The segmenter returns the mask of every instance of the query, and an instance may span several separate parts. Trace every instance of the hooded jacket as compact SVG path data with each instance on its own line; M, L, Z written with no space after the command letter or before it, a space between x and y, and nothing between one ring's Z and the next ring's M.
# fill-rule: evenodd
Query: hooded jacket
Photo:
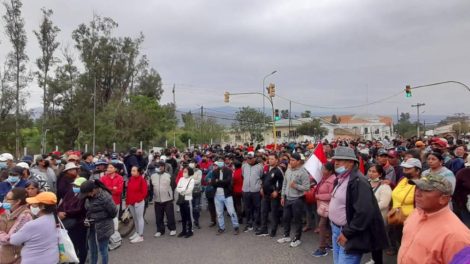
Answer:
M85 207L87 211L87 218L94 221L94 226L97 236L98 241L104 240L108 240L114 232L114 227L113 218L115 218L117 214L117 209L113 201L111 194L104 190L100 189L96 196L87 200L85 204Z

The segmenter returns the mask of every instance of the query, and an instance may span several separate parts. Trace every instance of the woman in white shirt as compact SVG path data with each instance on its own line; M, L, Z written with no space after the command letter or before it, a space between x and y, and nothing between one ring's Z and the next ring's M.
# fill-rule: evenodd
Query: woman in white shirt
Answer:
M177 204L179 205L182 221L182 231L178 235L178 237L183 237L188 238L193 235L192 229L191 210L192 194L194 186L194 180L192 177L194 173L193 169L189 167L184 167L183 172L183 177L180 179L176 188L176 192L178 193L178 199Z

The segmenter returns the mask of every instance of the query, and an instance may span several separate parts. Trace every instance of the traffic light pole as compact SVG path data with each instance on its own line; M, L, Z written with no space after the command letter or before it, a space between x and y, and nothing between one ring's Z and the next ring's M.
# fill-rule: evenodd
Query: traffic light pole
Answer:
M470 87L463 83L458 81L445 81L441 82L434 83L423 85L411 87L412 90L417 89L425 87L440 85L445 84L451 83L458 84L466 88L469 93L470 91Z
M420 107L425 106L425 103L417 103L416 105L412 105L412 107L416 107L417 109L417 139L421 138L420 137L420 125L419 121L420 111L419 112Z
M275 112L273 98L262 93L257 92L241 93L229 93L227 92L223 95L225 95L225 102L228 103L229 101L228 99L230 95L251 95L255 94L263 96L265 98L267 98L271 105L272 109L272 125L273 137L274 147L276 150L277 146L276 126L275 121Z

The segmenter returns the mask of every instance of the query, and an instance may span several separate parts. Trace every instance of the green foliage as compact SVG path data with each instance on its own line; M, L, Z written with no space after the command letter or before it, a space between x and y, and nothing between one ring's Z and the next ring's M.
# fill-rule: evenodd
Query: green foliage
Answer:
M195 144L208 144L212 141L213 142L220 142L225 135L224 130L224 126L218 124L214 118L208 117L210 118L198 116L193 115L191 111L187 112L189 113L182 114L182 119L184 124L183 131L184 131L180 136L181 141L187 145L188 139L191 139L191 142Z
M397 130L398 134L406 138L410 138L411 137L416 136L417 128L417 122L412 123L410 120L410 114L408 113L401 113L398 122L395 126L396 130ZM420 125L420 129L424 134L424 128L421 123Z
M301 114L301 118L310 118L311 116L311 111L309 110L307 110L302 113Z
M303 135L319 138L321 138L327 134L328 132L326 128L321 127L321 123L319 119L312 119L310 122L306 122L298 126L296 130L298 134Z
M330 123L335 124L339 124L341 122L341 118L338 118L334 113L331 118Z
M263 141L263 133L267 128L264 124L270 124L270 118L259 110L249 107L242 107L236 113L236 118L235 116L236 121L232 124L232 128L236 131L240 133L249 133L250 137L250 141L254 142L258 142Z

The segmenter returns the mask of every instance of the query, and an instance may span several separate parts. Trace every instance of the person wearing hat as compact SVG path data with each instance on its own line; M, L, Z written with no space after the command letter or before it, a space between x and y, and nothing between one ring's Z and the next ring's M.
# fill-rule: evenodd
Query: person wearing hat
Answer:
M113 219L118 215L118 210L113 200L110 190L99 180L89 180L82 183L80 187L80 193L78 197L81 199L88 199L85 203L86 214L85 223L89 230L88 235L88 242L90 253L90 264L98 264L98 255L100 255L102 264L108 264L108 244L115 231Z
M11 189L16 187L20 187L24 188L26 184L26 180L22 178L23 174L23 168L19 167L14 167L7 170L8 174L8 178L4 181L0 183L0 201L4 201L3 200L6 195Z
M253 152L248 152L246 156L246 162L242 166L242 174L244 179L242 188L243 194L243 201L245 206L246 224L244 231L247 232L252 231L256 227L260 226L260 216L261 196L260 192L261 188L261 178L264 172L264 168L262 164L258 163L257 158Z
M283 181L281 195L282 193L281 206L283 206L283 222L284 236L276 241L281 244L289 242L291 247L296 247L301 244L302 224L302 217L304 213L304 208L305 204L303 198L304 192L310 190L310 177L307 171L302 165L302 156L298 153L292 153L290 161L290 166L287 170ZM293 222L295 227L295 235L292 240L290 236L291 222Z
M57 230L57 217L55 214L56 210L57 198L55 194L51 192L43 192L34 197L26 198L26 202L30 205L30 212L38 218L28 222L20 229L15 233L10 236L9 242L11 245L22 246L21 253L21 264L35 264L39 262L42 264L57 264L59 261L59 251L58 242L59 238Z
M72 191L72 184L77 177L78 177L78 173L79 167L76 163L72 162L68 162L70 163L67 163L63 171L63 176L58 179L57 184L57 194L59 201L65 196L65 194Z
M33 218L26 201L27 194L24 188L13 188L6 196L4 202L1 207L8 211L5 213L0 215L0 263L21 263L21 246L14 246L9 244L8 241L12 234L16 233L20 229L28 222L32 220Z
M164 219L166 214L167 226L170 231L170 236L176 236L176 226L174 209L173 198L173 192L171 188L171 176L165 169L166 165L164 161L160 161L156 163L155 171L150 177L150 191L153 192L154 207L155 213L157 231L154 236L156 237L160 237L165 234L165 226Z
M16 165L14 161L14 158L12 154L8 153L5 153L1 154L2 159L4 159L6 163L6 168L9 168L10 169L15 167Z
M87 256L87 242L86 229L84 222L86 216L85 203L85 199L79 199L80 187L87 179L83 177L77 177L72 184L72 190L70 190L66 193L58 207L58 216L62 221L64 226L68 231L69 236L73 243L76 252L81 264L85 263Z
M400 164L402 165L404 177L399 182L392 192L392 208L389 213L389 214L399 210L405 218L409 216L414 209L415 185L410 184L410 180L418 179L421 177L422 165L419 159L415 158L410 158ZM387 251L386 254L390 256L396 255L400 247L401 239L402 239L403 223L388 223L388 232L390 240L390 247Z
M353 149L341 146L336 148L334 157L337 180L331 196L329 207L329 217L331 221L332 230L333 258L335 264L339 264L360 263L363 254L367 252L382 250L387 247L385 227L381 213L378 204L371 187L367 180L358 169L358 160Z
M443 138L433 138L431 142L431 148L433 152L438 152L442 153L443 161L444 165L445 164L450 161L452 157L449 152L448 147L449 149L449 145L447 139Z
M30 169L31 174L35 175L41 179L45 179L46 181L47 186L48 190L52 192L56 192L56 185L57 179L56 175L54 171L49 165L49 161L45 160L45 158L41 155L36 158L36 165Z
M450 209L448 205L451 200L453 189L452 185L446 178L441 175L435 174L430 174L419 179L410 180L410 184L416 185L416 190L415 199L417 207L407 219L404 226L401 246L398 255L398 264L419 263L428 263L445 264L450 263L454 255L470 244L470 231L458 218Z
M108 166L108 162L105 160L101 159L94 163L94 169L90 177L89 176L89 180L99 180L104 176Z
M389 155L388 151L382 148L378 150L377 155L377 164L381 166L382 166L385 171L385 176L384 183L391 185L392 189L396 184L396 179L395 170L393 166L389 163Z

